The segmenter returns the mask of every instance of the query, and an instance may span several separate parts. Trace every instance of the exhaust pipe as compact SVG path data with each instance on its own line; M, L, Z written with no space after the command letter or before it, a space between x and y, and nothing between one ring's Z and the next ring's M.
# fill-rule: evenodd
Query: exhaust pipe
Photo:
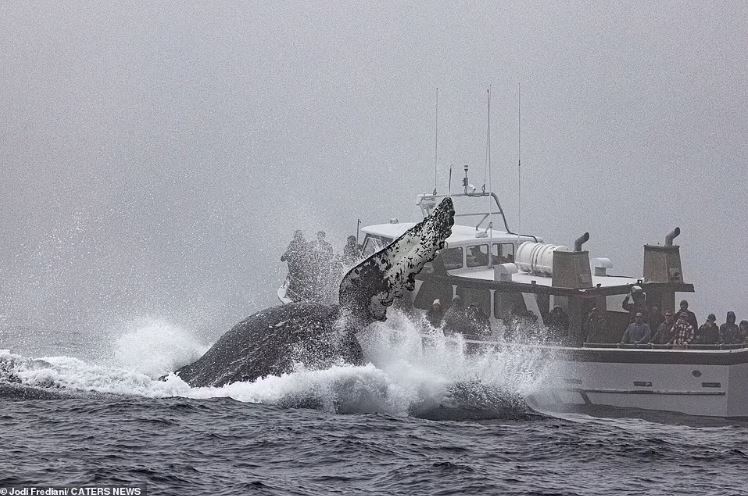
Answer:
M585 232L584 234L575 240L574 244L574 248L576 252L582 251L582 245L589 240L589 232Z
M665 246L673 246L673 241L676 237L680 235L681 232L679 227L676 227L673 231L666 235L665 240Z

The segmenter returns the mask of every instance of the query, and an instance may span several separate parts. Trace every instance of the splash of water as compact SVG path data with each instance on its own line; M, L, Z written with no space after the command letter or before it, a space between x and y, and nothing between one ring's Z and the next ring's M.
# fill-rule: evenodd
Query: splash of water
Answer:
M388 322L375 324L358 335L370 363L363 366L340 364L321 370L311 370L300 364L290 373L217 387L192 388L172 373L163 382L155 378L202 354L204 348L190 334L163 321L150 321L119 338L115 344L115 360L109 364L93 364L71 357L48 357L32 360L0 350L0 382L15 382L30 387L55 388L68 391L139 395L153 398L176 396L198 399L229 397L239 401L277 405L283 407L305 407L340 413L383 413L436 418L516 417L529 411L523 399L541 386L552 365L547 356L527 347L520 349L489 349L471 353L466 352L465 341L460 338L445 338L435 331L429 340L422 340L421 327L399 312L393 312Z

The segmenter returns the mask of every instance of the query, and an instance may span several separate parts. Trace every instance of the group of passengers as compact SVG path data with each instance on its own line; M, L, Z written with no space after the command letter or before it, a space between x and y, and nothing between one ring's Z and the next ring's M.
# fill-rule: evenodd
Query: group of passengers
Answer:
M335 256L332 245L326 241L326 235L324 231L318 231L316 241L306 241L301 230L297 230L285 253L281 257L281 261L287 261L289 273L289 296L294 300L325 301L335 289L345 267L352 267L361 257L362 249L358 243L355 236L349 236L342 255Z
M489 337L491 333L489 318L477 304L470 304L465 308L461 296L457 295L452 298L451 303L446 311L444 310L440 299L435 299L432 304L431 308L425 313L425 322L432 327L436 329L441 328L445 335L457 334L458 333L472 337L485 338Z
M735 313L731 311L727 312L726 321L720 327L716 323L716 318L715 314L709 314L704 324L699 327L695 314L688 309L689 305L685 299L680 302L679 309L675 312L667 311L662 314L657 306L648 307L641 302L646 302L645 296L640 288L632 290L631 298L627 296L622 306L632 314L629 325L625 330L621 339L620 343L637 345L648 344L680 346L695 345L730 345L748 343L748 320L743 320L737 326ZM588 335L588 341L593 342Z

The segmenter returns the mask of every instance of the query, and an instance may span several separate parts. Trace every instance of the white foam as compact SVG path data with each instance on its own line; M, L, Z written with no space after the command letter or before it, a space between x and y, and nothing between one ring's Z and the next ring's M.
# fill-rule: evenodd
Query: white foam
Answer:
M182 330L162 321L152 321L119 338L116 343L116 365L95 365L72 357L47 357L35 360L0 351L0 369L10 369L25 385L45 387L52 386L81 391L161 397L177 396L198 399L229 397L238 401L286 406L305 406L333 412L374 412L405 415L426 405L440 405L461 400L453 395L456 385L479 385L474 394L481 398L490 397L486 390L495 390L521 396L529 395L542 384L550 365L547 358L530 352L490 352L474 355L465 354L461 342L436 336L432 346L424 346L417 325L397 311L390 311L390 320L372 326L359 336L370 364L362 366L340 364L324 370L307 370L301 363L291 373L217 387L192 388L172 373L162 382L155 378L200 356L207 348Z
M128 325L126 333L117 339L114 346L114 355L117 364L129 370L139 372L153 378L157 378L177 369L196 360L208 350L209 346L199 342L187 331L161 319L143 319Z

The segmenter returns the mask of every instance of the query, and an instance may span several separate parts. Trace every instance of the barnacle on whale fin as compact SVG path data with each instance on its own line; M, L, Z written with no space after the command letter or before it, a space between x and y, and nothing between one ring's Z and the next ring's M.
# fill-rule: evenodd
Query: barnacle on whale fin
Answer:
M384 248L367 259L347 273L340 285L339 299L341 306L346 307L361 318L372 320L386 320L386 307L390 306L396 297L402 297L404 290L412 290L415 286L415 277L422 269L425 264L434 259L438 251L442 249L454 223L454 207L451 198L444 198L432 214Z

